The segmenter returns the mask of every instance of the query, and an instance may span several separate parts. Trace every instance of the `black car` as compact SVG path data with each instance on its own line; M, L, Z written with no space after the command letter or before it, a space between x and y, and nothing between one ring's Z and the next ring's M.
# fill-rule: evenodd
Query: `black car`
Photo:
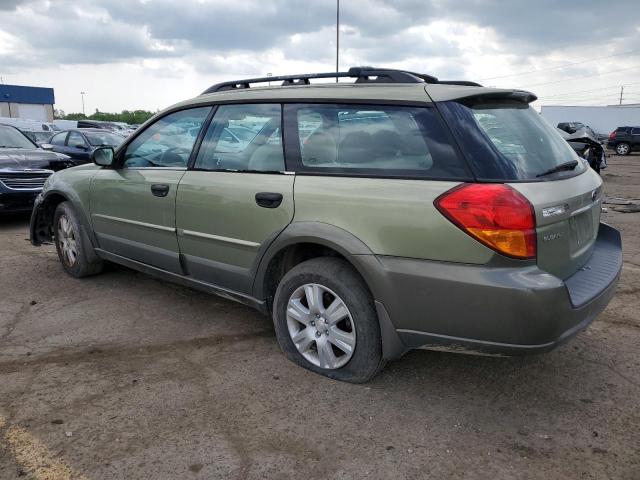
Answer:
M0 214L11 213L31 210L35 197L39 194L46 179L54 172L74 165L73 161L66 155L41 149L15 127L0 124Z
M618 155L626 155L633 151L637 151L640 150L640 126L625 126L623 127L619 127L609 135L609 139L607 145L610 148L615 150Z
M117 147L125 138L103 129L83 128L63 131L54 135L49 142L52 146L54 152L62 153L67 155L74 159L78 164L83 163L88 163L92 152L97 148L101 146L108 146Z

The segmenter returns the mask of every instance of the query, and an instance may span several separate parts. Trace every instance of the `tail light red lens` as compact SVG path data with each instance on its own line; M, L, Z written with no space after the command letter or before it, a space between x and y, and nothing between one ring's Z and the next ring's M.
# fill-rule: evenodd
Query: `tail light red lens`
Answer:
M616 137L616 131L614 131L610 133L609 138L610 140L614 140Z
M457 226L470 235L494 250L507 256L520 259L536 258L535 214L532 205L524 196L509 186L502 184L463 184L443 194L435 200L434 205L442 214Z

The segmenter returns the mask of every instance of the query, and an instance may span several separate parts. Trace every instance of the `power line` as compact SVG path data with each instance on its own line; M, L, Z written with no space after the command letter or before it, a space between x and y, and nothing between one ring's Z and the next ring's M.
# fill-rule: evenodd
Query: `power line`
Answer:
M555 81L536 84L529 85L522 88L529 88L538 86L549 85L560 83L573 80L600 76L607 75L640 68L640 64L632 67L604 72L594 74L578 76L571 77L564 79Z
M591 58L591 59L582 61L569 63L562 65L540 69L523 72L514 74L505 75L493 77L489 77L480 79L480 81L491 80L511 77L532 74L545 71L564 68L571 66L592 62L598 60L610 58L627 55L635 53L640 52L640 49L636 49L631 51L599 57Z
M616 84L618 85L613 85L605 87L598 88L585 90L580 90L568 92L561 92L548 95L544 95L540 94L539 96L547 98L584 93L594 92L599 91L610 89L616 89L616 92L620 88L621 84ZM624 83L625 88L629 86L636 85L640 85L640 82L633 82L629 83Z
M553 97L560 96L577 94L594 92L611 89L618 89L621 85L613 85L611 86L603 87L594 89L582 90L575 91L569 92L564 92L547 95L543 96L549 97ZM625 84L625 86L630 85L634 85L634 83L628 83L630 84ZM635 82L635 83L640 84L640 82Z

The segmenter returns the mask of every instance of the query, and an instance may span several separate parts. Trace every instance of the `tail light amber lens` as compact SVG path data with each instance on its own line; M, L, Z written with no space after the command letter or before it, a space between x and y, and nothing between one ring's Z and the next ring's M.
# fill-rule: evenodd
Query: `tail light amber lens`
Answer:
M535 213L531 203L521 194L509 186L502 184L463 184L443 194L434 201L435 207L449 220L468 234L499 253L513 258L527 259L536 258Z

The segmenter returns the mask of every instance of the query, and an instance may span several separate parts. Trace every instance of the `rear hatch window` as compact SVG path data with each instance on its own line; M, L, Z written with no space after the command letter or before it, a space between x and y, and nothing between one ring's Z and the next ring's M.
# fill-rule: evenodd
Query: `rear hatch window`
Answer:
M461 102L443 102L440 107L448 123L457 135L477 179L488 181L546 181L572 177L586 171L585 163L580 160L567 142L534 109L524 102L474 99Z

